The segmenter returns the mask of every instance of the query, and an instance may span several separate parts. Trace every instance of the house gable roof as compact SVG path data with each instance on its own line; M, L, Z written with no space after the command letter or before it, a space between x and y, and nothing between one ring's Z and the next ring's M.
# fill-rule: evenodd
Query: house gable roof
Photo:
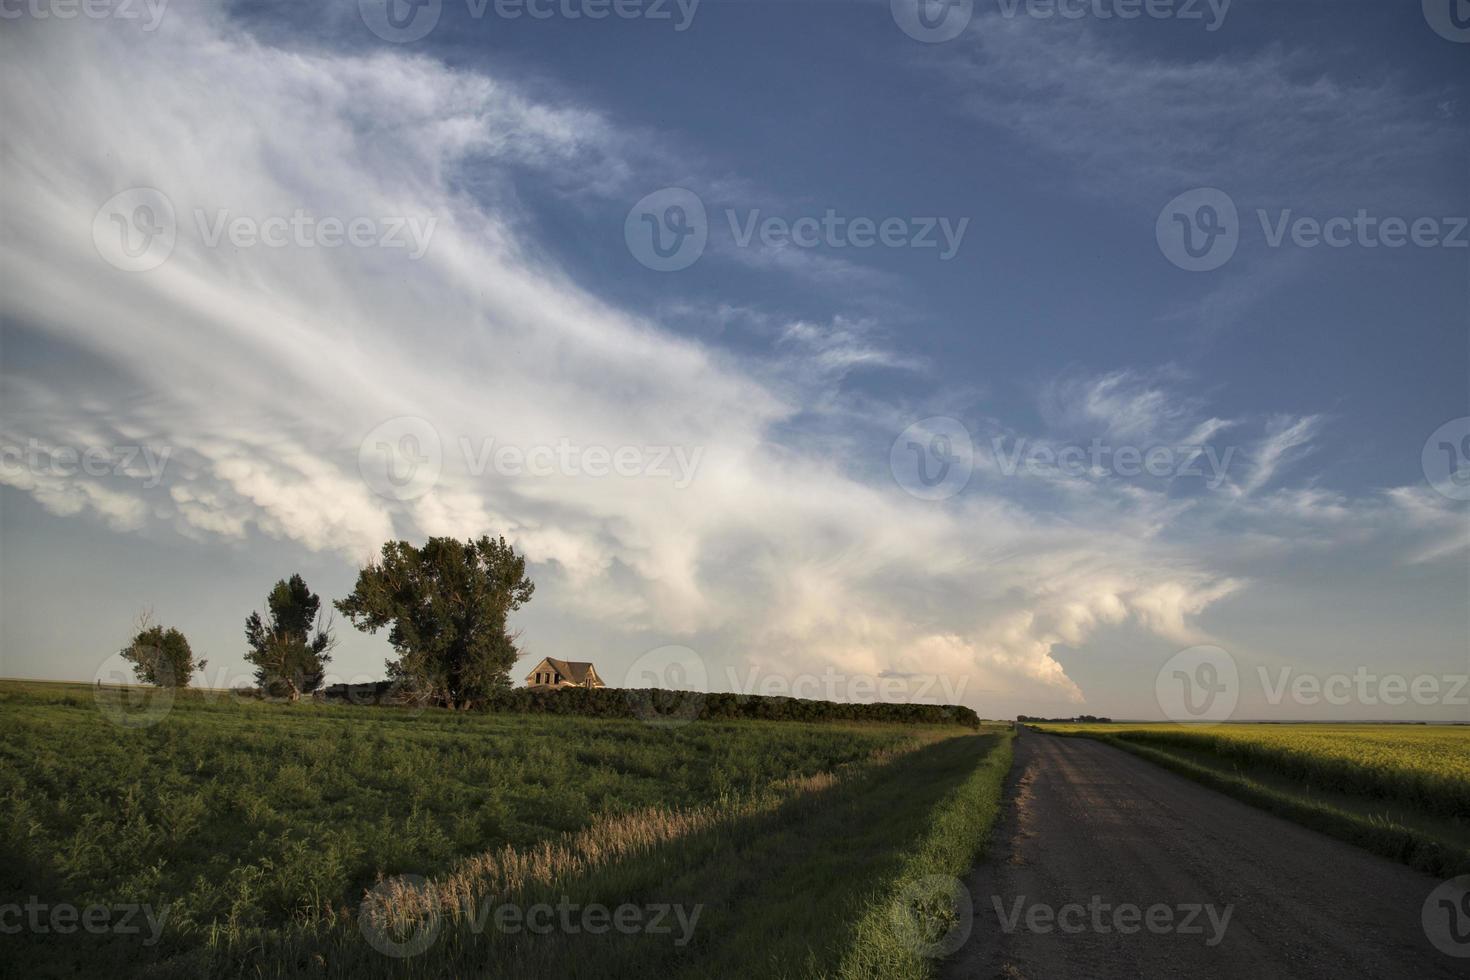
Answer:
M595 670L590 662L571 662L548 657L543 659L531 673L528 677L533 677L544 665L561 674L564 679L576 684L584 683L591 676L596 676Z

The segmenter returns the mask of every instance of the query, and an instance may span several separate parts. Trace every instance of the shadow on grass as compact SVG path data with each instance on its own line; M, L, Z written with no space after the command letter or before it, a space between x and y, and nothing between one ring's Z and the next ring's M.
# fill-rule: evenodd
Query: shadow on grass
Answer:
M732 819L655 847L633 858L503 896L481 897L469 918L441 917L431 943L404 959L386 955L368 943L355 921L322 931L266 935L258 948L189 955L161 964L151 976L225 975L355 977L392 976L455 976L576 978L762 976L813 976L832 971L852 942L857 922L873 901L885 895L929 827L931 812L972 774L998 740L996 734L948 738L821 790L798 795L771 811ZM549 933L511 932L497 926L497 908L511 904L522 914L536 904L575 909L568 918L556 912ZM580 916L593 904L609 909L637 906L641 925L632 931L589 932ZM650 931L658 907L670 908L657 923L662 931Z

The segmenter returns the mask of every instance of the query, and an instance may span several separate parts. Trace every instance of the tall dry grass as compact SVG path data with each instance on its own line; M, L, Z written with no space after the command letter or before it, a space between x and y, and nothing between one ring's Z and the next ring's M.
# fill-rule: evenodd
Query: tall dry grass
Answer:
M605 817L576 832L523 849L507 846L465 859L446 874L421 884L404 879L382 879L366 896L359 911L381 927L410 932L415 924L436 913L454 921L474 919L479 908L532 890L549 889L604 866L644 855L681 838L771 812L791 801L815 798L861 771L886 765L934 741L924 736L902 746L876 750L862 763L773 782L763 793L741 797L727 797L713 804L679 809L649 808Z

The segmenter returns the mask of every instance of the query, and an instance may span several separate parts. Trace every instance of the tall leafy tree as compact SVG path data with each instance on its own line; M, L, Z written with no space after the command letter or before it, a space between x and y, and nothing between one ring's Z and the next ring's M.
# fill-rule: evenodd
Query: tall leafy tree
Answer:
M185 687L190 683L193 673L206 667L206 659L195 659L188 641L179 630L153 624L151 613L145 612L138 619L135 634L128 645L119 652L122 657L133 665L134 675L143 683L161 687Z
M278 581L267 597L268 621L258 612L252 612L245 622L245 634L249 648L245 658L255 666L257 686L269 694L288 697L294 701L319 688L336 639L331 634L331 623L320 615L320 597L311 592L299 574L293 574L290 579Z
M449 707L469 707L494 692L511 688L509 672L517 658L516 635L508 630L508 616L531 598L535 586L525 574L525 559L501 538L482 537L477 541L435 536L418 548L403 540L384 544L380 560L361 569L353 592L335 605L357 628L373 633L385 626L398 659L386 662L390 678Z

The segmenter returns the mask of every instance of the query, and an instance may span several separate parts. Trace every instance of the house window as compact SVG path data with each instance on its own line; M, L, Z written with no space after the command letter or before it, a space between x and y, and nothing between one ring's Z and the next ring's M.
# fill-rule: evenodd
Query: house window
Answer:
M554 676L555 680L553 682L558 684L561 683L561 676L558 672Z

